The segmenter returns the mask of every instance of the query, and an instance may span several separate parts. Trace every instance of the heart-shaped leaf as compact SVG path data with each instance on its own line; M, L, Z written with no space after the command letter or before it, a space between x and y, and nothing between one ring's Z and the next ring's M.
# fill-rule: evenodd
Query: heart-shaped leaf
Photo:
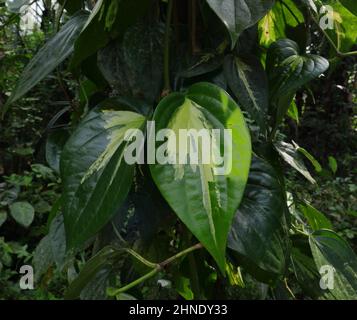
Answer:
M329 290L336 299L357 300L357 257L347 242L334 232L329 230L319 230L310 235L309 241L314 260L321 275L320 285Z
M126 197L130 189L134 171L134 165L128 165L124 158L125 147L129 144L126 135L128 129L139 129L143 127L146 120L144 116L138 113L128 110L128 106L115 99L104 102L100 107L93 110L85 117L66 144L62 152L60 168L63 181L63 210L68 249L82 244L102 228L116 212Z
M255 157L252 162L250 173L243 199L234 218L228 239L228 247L239 255L238 261L243 265L250 266L246 269L261 281L268 282L280 275L284 272L286 263L285 256L286 245L284 243L284 233L283 229L284 215L287 208L283 189L279 181L277 174L272 166L261 158Z
M232 48L234 47L237 41L240 34L246 29L252 26L256 23L270 10L274 3L274 0L207 0L208 4L222 21L228 30L231 38Z
M249 133L241 111L234 101L221 89L213 84L205 83L199 83L190 87L186 94L174 93L162 100L155 111L154 117L157 134L162 129L170 129L167 143L157 143L157 148L165 149L168 155L168 163L164 164L155 163L150 166L151 172L155 182L164 197L179 217L206 248L215 259L223 273L225 272L225 253L227 237L233 216L239 204L243 194L248 175L251 157L251 143ZM180 138L174 141L174 137L180 137L180 130L193 130L192 135L186 134L182 139L189 139L190 151L196 148L199 160L194 164L192 153L187 154L188 148L182 147ZM209 151L215 150L223 154L225 165L224 169L213 161L214 156ZM194 139L194 132L207 133L200 138ZM213 137L212 128L217 130L221 138ZM210 162L203 160L208 154ZM230 137L223 135L230 131ZM208 146L212 146L211 150L207 150ZM182 159L188 159L187 164ZM182 142L187 145L187 140Z
M266 67L269 78L270 100L270 111L273 121L273 127L276 128L282 121L286 113L297 90L312 80L319 76L328 69L329 65L328 61L324 58L320 56L309 54L300 54L298 45L294 41L287 39L281 39L271 45L268 50Z

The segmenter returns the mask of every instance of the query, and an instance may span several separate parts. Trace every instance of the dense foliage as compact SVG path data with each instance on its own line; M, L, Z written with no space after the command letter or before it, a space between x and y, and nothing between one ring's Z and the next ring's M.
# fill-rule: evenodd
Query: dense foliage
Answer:
M357 224L355 132L356 76L357 3L349 0L110 0L4 1L0 2L0 104L2 117L0 143L0 298L73 299L357 299ZM230 169L221 175L216 162L191 164L170 161L180 156L168 133L155 140L165 128L177 133L181 130L215 129L222 137L229 128L233 147L226 149L225 141L213 138L212 150L227 155ZM18 269L25 264L33 265L35 275L35 290L20 291ZM41 3L40 25L30 32L22 29L23 17L37 3ZM134 145L137 163L127 161L126 150ZM161 153L166 162L153 161L150 146ZM145 144L138 141L138 131L145 134ZM206 155L198 152L200 160Z

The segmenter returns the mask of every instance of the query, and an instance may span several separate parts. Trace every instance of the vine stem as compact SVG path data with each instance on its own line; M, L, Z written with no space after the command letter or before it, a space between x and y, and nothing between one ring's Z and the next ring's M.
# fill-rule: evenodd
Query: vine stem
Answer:
M335 51L338 57L342 57L340 58L346 57L353 56L357 55L357 51L352 51L344 53L345 52L341 52L334 42L324 29L322 28L321 27L319 23L313 14L311 14L312 19L314 22L319 28L324 35Z
M136 258L148 266L153 267L148 273L128 284L118 289L109 288L107 292L109 296L115 296L128 290L134 287L156 275L158 272L162 271L165 267L173 262L178 259L192 252L203 248L202 243L198 243L186 249L167 259L159 263L152 263L148 261L132 250L130 249L126 249L127 252L131 254Z
M168 0L167 12L166 17L166 25L164 43L164 91L169 91L171 90L170 81L170 42L171 30L171 26L173 7L173 0Z

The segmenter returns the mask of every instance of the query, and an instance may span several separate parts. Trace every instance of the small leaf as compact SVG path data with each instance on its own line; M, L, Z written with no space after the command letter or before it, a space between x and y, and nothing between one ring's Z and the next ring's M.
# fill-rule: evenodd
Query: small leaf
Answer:
M299 146L293 141L293 144L296 150L305 156L310 162L313 165L316 172L321 172L322 170L322 168L319 162L305 149Z
M246 29L252 26L258 22L267 12L274 5L274 0L207 0L208 4L221 20L228 30L230 35L231 41L231 47L233 48L237 41L240 34Z
M312 229L312 230L316 231L322 229L333 229L332 224L329 220L324 214L320 212L308 203L303 204L299 205L300 210L308 221L309 224Z
M336 174L338 167L337 161L333 156L329 156L328 159L329 166L331 170L334 173L332 174Z
M326 280L325 286L336 299L347 300L357 300L357 257L347 242L334 232L329 230L320 230L314 232L309 238L310 247L317 267L321 274L321 281Z
M15 202L9 206L11 215L18 223L26 228L30 226L34 219L34 209L30 203L26 202Z
M300 173L308 180L312 183L316 183L315 179L313 178L307 169L302 159L295 146L291 144L283 142L277 142L276 144L275 142L275 147L278 152L285 162L286 162L292 167Z
M166 149L169 160L166 164L155 163L150 165L151 173L156 184L164 197L178 216L215 259L222 272L225 273L225 254L227 237L233 216L240 202L248 176L251 157L251 143L249 133L243 116L239 108L226 92L213 84L205 83L199 83L190 87L186 94L174 93L163 99L155 110L156 133L163 129L171 129L167 143L157 142L156 150ZM192 130L196 132L202 129L208 130L208 138L210 142L184 136L190 140L189 144L196 146L198 161L194 164L190 164L188 160L193 155L188 153L188 148L177 148L173 138L180 136L179 129ZM203 146L208 147L212 141L212 149L222 153L226 162L225 169L220 165L213 164L211 151L204 151ZM220 134L220 139L211 139L212 129L217 129ZM224 129L230 130L232 141L228 138ZM209 161L203 161L203 155L209 156ZM181 159L186 158L186 165ZM233 147L228 147L231 142ZM217 174L219 170L222 174Z
M128 129L141 129L145 125L146 119L143 115L133 112L131 107L126 104L121 100L112 99L102 103L100 107L93 109L81 122L64 147L61 158L61 174L64 188L63 193L63 210L67 241L67 250L80 246L88 239L99 231L115 214L125 199L131 187L135 166L127 164L124 158L124 152L129 142L126 134Z

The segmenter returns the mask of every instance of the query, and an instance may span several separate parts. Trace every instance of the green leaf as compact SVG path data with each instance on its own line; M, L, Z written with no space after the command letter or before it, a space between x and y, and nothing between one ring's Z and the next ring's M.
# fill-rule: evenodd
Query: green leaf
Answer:
M298 125L299 123L299 112L296 104L294 100L293 99L289 107L287 114L290 118L297 122Z
M221 139L212 139L213 150L223 152L225 141L229 144L229 139L224 139L223 129L231 129L232 147L227 147L224 156L228 163L228 170L221 175L217 175L218 169L210 157L209 161L203 161L203 143L202 139L196 141L191 137L191 144L195 144L199 154L198 164L151 164L150 169L154 180L162 194L175 212L189 229L206 248L215 259L223 273L225 273L225 253L227 237L233 216L240 202L244 190L248 175L251 157L251 143L249 133L243 116L239 108L226 92L213 84L205 83L199 83L190 87L186 94L174 93L163 99L155 110L156 132L166 128L172 130L167 143L157 143L157 148L167 148L169 161L179 163L178 158L180 148L176 148L176 144L173 140L174 136L179 137L179 129L191 130L214 129L219 130ZM187 148L183 155L187 159ZM230 164L229 158L233 160ZM231 171L229 167L232 163Z
M138 0L134 1L130 0L125 0L117 1L118 3L115 11L112 11L111 3L115 1L107 0L100 0L97 3L91 14L89 19L75 44L75 50L73 58L71 62L71 69L77 68L83 61L97 52L101 48L105 47L111 39L123 36L128 27L132 26L138 19L144 15L152 3L152 0ZM110 27L108 31L108 26Z
M316 231L322 229L333 229L332 224L328 218L322 213L306 202L305 204L298 205L300 210L308 221L309 224L312 229L312 230Z
M296 145L284 142L281 141L274 144L275 147L278 152L284 161L300 173L308 180L312 183L316 183L315 179L313 178L306 167L300 154L297 150Z
M294 41L287 39L281 39L271 45L268 50L266 66L267 72L269 76L270 102L270 112L273 122L273 127L276 128L282 121L286 113L297 90L319 76L328 69L329 64L327 60L320 56L309 54L300 54L298 45Z
M16 220L16 222L26 228L30 226L34 219L34 209L30 203L26 202L15 202L9 206L11 216Z
M35 280L38 281L41 277L44 274L48 271L49 267L53 264L54 260L53 255L51 248L51 240L50 240L48 235L41 239L41 240L37 246L34 253L33 262L35 274Z
M304 155L310 162L313 165L316 172L321 172L322 170L322 168L319 162L305 149L299 146L294 142L293 143L293 144L297 151Z
M52 169L57 173L59 173L60 161L62 150L65 144L69 137L67 130L59 130L49 134L46 144L46 160L50 167Z
M228 248L239 254L238 263L244 266L247 271L261 281L268 282L275 279L284 272L286 263L285 258L285 248L282 228L285 211L287 210L284 192L274 168L267 162L258 157L254 157L252 163L248 181L242 201L234 218L228 238Z
M327 267L334 268L332 280L330 283L331 287L327 287L331 294L337 299L356 300L357 298L357 257L347 242L334 232L329 230L319 230L310 235L309 241L314 260L317 267L320 272L322 277L327 276L323 269Z
M258 22L267 12L274 5L274 0L207 0L208 4L221 20L228 30L230 35L231 41L231 47L233 48L237 41L240 34L246 29L252 26Z
M88 17L87 13L79 13L68 21L53 38L46 43L31 60L24 70L16 86L7 102L6 102L3 113L5 113L10 104L11 104L26 94L31 89L49 74L73 52L73 45Z
M101 104L101 106L91 111L81 122L64 147L61 158L61 174L64 188L63 193L63 210L67 241L67 250L81 245L89 238L98 232L114 215L126 197L130 189L134 172L134 165L128 165L124 158L124 152L129 143L124 139L128 129L142 129L146 120L144 116L132 111L127 104L115 99L111 99Z
M320 23L324 23L324 16L332 20L333 22L332 30L328 28L325 30L330 37L333 41L340 52L347 52L356 44L357 40L357 36L356 32L357 26L357 22L356 15L349 9L356 10L356 4L348 7L344 6L340 3L342 1L330 0L324 0L323 5L328 5L332 7L333 11L329 13L326 9L325 13L320 17Z
M342 5L346 8L352 13L356 16L357 16L357 2L354 0L339 0Z
M334 173L332 174L336 174L338 167L337 161L333 156L329 156L328 159L329 166L331 170Z
M259 35L259 39L260 45L265 47L269 47L272 43L282 38L290 38L299 42L303 42L304 46L306 39L305 35L306 35L305 27L302 33L299 29L304 22L304 17L302 13L292 0L284 0L284 2L278 1L274 5L272 9L259 21L258 27Z
M116 40L103 49L98 54L98 66L103 75L108 82L120 95L127 96L132 96L152 103L158 100L162 86L163 68L163 43L164 33L161 25L152 25L142 21L126 30L122 40Z
M120 253L114 248L110 246L105 247L89 260L86 263L80 272L79 276L71 283L65 294L65 299L77 299L80 295L82 291L99 272L113 265L114 262Z
M292 265L291 265L297 281L301 288L303 289L304 295L307 295L313 299L319 299L327 294L320 288L319 284L321 277L317 269L313 258L305 254L301 249L293 247L292 251L291 256Z
M7 218L7 212L4 210L0 210L0 227L6 222Z
M65 263L66 255L66 238L64 224L63 220L63 216L64 215L60 214L53 219L51 223L48 236L50 241L52 253L53 253L53 258L59 270L62 270Z
M175 290L186 300L193 300L194 298L194 294L191 288L191 286L190 279L183 276L181 276L176 278L175 281Z
M224 65L224 71L230 88L237 99L240 106L249 113L251 117L260 127L262 132L265 133L266 127L269 97L268 96L268 82L266 74L259 60L253 56L242 58L230 55L226 57Z

